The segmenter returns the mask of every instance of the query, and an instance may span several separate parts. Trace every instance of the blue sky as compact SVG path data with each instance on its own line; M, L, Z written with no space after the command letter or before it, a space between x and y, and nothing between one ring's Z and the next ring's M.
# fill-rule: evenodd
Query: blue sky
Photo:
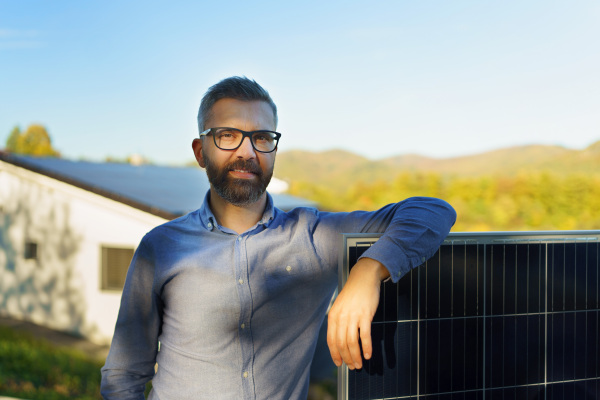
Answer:
M123 157L136 152L164 165L192 161L191 142L197 134L195 119L200 99L208 87L226 76L244 75L257 80L270 92L279 108L280 151L295 149L321 150L343 148L374 159L411 152L434 157L451 157L516 145L536 143L582 148L600 139L600 3L594 0L554 1L312 1L294 2L272 1L196 1L0 0L0 147L15 124L24 129L33 122L47 126L55 145L65 157L101 160L108 156Z

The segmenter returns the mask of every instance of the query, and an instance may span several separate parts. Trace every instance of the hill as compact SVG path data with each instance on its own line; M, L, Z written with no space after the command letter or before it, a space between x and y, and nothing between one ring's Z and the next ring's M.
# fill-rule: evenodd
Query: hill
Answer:
M279 153L275 165L274 176L290 182L296 182L300 181L322 183L338 188L345 184L350 179L369 181L375 176L384 176L389 169L389 165L381 161L373 161L353 153L341 150L331 150L317 153L299 150Z
M544 171L560 174L582 173L589 174L600 173L600 140L582 150L573 150L558 146L544 145L531 145L505 148L473 155L442 159L432 158L413 154L401 155L379 160L372 160L353 153L341 150L332 150L321 152L313 152L298 150L279 153L277 157L275 176L288 181L310 181L324 183L338 187L351 180L371 181L376 180L390 181L402 172L434 172L446 176L477 177L487 175L506 175L513 176L521 172Z
M530 145L496 150L480 154L446 159L437 159L414 155L404 155L375 161L344 151L328 151L320 153L297 151L278 154L275 175L290 182L289 193L315 201L321 209L334 211L369 210L412 196L431 196L445 199L456 209L458 216L454 231L575 230L600 228L600 141L582 150L572 150L557 146Z

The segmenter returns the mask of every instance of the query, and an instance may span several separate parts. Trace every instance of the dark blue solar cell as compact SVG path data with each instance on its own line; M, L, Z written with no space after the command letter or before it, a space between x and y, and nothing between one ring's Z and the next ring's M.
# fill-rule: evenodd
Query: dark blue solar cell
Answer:
M439 282L440 284L438 289L439 293L439 318L448 318L452 316L453 298L453 287L454 289L453 280L453 254L451 246L442 246L439 251L440 256L439 273Z
M588 281L587 292L587 309L596 309L600 308L600 243L591 243L589 247L588 260L589 265L587 283Z
M416 309L418 302L418 276L419 270L411 270L407 275L400 279L398 283L394 284L388 281L385 285L386 295L386 304L384 304L386 320L392 320L396 319L399 321L416 318ZM394 293L397 297L396 301L391 298L387 300L388 293ZM396 315L392 315L395 311ZM388 300L390 304L387 303Z
M515 248L515 266L516 270L515 285L515 313L523 314L528 312L528 294L529 296L528 287L529 261L530 246L526 245L517 245Z
M465 280L465 316L477 316L483 314L484 292L484 245L473 245L469 244L464 246ZM462 251L461 249L459 256Z
M464 373L464 382L465 390L471 390L483 388L484 377L483 374L483 349L484 341L483 318L469 318L463 320L464 326L464 363L463 367ZM461 340L460 335L457 340Z
M599 297L600 287L600 243L590 243L587 248L588 252L588 265L590 266L587 270L587 279L586 277L587 285L586 291L587 301L587 305L586 309L590 310L600 308L600 301Z
M550 294L549 304L551 307L549 311L565 311L565 288L567 284L565 277L565 258L566 256L564 243L560 243L556 244L548 244L548 278L550 283L549 288Z
M585 334L584 334L586 345L585 349L586 359L586 371L585 378L591 378L600 376L600 343L598 339L600 336L600 328L599 324L600 316L600 311L589 311L585 312L586 320Z
M503 253L503 285L504 289L503 300L503 314L513 314L517 312L516 308L517 286L517 271L519 266L517 258L517 245L504 245Z
M428 260L425 266L421 267L420 276L421 283L420 286L420 296L421 312L418 314L423 318L438 318L440 315L440 303L441 299L440 292L440 255L439 250L432 258Z
M588 250L589 244L587 243L578 243L574 245L575 249L575 254L574 265L571 266L574 271L574 303L574 310L587 310L587 270L589 254Z
M467 274L464 245L456 245L452 247L452 262L451 305L451 317L460 317L465 316L466 302L465 295L466 297L466 278Z
M576 265L577 259L577 244L573 243L567 243L564 245L565 251L563 269L564 273L563 277L564 303L564 311L574 311L576 308L576 291L577 269Z
M383 284L382 284L380 293L381 297L380 301L383 305L382 310L382 319L385 321L396 321L398 317L398 304L399 298L401 295L403 300L408 299L410 302L410 276L403 276L400 281L408 283L408 292L401 290L400 284L394 284L391 280Z
M598 400L598 394L597 385L599 380L596 379L591 381L587 381L565 382L549 384L547 387L547 400L563 400L567 399L580 400Z
M505 245L492 245L488 247L486 264L487 277L486 286L488 290L486 298L488 307L487 313L493 315L502 315L504 312L504 299L505 277Z
M440 320L427 320L420 323L420 339L421 345L420 354L420 393L425 394L436 393L440 393L440 378L441 373L440 369L442 365L441 359L440 328Z
M532 313L543 312L545 309L545 290L546 286L545 275L545 245L539 244L527 244L527 254L528 260L526 265L527 273L527 312Z
M528 384L541 383L544 381L544 377L546 361L545 354L545 320L544 315L530 315L526 316L526 334L522 337L526 337L526 359L524 364L526 368L524 372L520 371L519 375L526 374Z
M585 337L588 332L587 327L587 312L574 313L575 322L574 320L574 362L573 366L574 370L574 379L585 379L587 376L586 371L588 354L587 351L587 344Z

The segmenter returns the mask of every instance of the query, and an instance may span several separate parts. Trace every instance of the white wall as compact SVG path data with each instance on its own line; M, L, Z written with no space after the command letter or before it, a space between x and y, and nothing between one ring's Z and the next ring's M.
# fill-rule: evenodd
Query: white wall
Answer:
M120 301L121 291L101 291L101 245L135 248L145 233L166 220L126 205L10 164L0 161L0 313L17 318L29 320L52 328L80 334L98 343L108 343L112 335ZM27 239L38 243L38 260L25 260L23 256L24 244Z

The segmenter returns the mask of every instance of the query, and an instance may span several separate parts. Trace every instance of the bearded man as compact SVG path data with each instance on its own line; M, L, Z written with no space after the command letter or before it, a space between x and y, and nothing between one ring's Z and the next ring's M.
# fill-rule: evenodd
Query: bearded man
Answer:
M155 228L142 239L129 268L110 352L102 371L102 395L107 399L144 399L144 385L152 379L151 399L307 399L310 365L315 349L318 333L337 283L339 233L348 232L384 232L383 236L358 260L329 313L327 339L333 361L338 366L345 362L350 369L361 368L363 360L371 357L371 322L378 304L381 281L390 278L395 281L433 255L457 218L454 210L445 201L429 198L411 198L372 212L332 213L310 208L299 208L286 212L277 209L266 189L273 172L276 152L281 134L277 132L277 108L268 93L253 80L232 76L209 88L202 100L198 117L200 135L192 145L198 164L206 170L211 186L200 209Z

